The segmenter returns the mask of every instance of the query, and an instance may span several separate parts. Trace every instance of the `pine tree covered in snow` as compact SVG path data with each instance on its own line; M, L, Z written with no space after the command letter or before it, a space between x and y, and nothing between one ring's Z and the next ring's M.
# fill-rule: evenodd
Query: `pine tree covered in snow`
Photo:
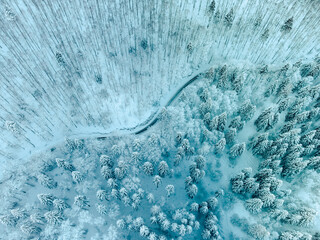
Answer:
M0 239L147 239L152 240L191 239L318 239L320 150L320 99L319 16L320 6L317 1L198 1L83 1L14 1L1 1L0 73L1 77L0 96L0 163Z

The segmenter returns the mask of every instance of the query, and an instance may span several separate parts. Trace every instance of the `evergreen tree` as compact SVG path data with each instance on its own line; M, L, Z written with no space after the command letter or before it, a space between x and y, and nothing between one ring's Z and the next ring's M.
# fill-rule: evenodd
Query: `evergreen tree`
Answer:
M226 143L226 142L225 138L220 139L216 144L215 147L215 152L220 154L221 153L222 153L225 147Z
M188 186L186 190L187 190L187 195L192 199L197 195L198 191L198 189L196 185L194 184L192 184Z
M245 205L247 210L252 213L254 214L260 212L262 208L263 204L263 202L258 198L254 198L246 200L246 204Z
M143 237L147 237L148 236L150 232L148 227L144 225L142 225L139 230L140 236Z
M174 195L175 190L174 185L167 185L165 189L166 189L167 195L167 197L170 197L173 193Z
M199 208L199 204L195 202L193 203L192 203L190 207L190 211L194 212L198 212Z
M209 8L209 12L213 14L215 10L215 7L216 5L214 0L210 3Z
M312 143L312 141L316 133L316 130L312 130L314 131L311 131L307 133L300 138L300 142L303 146L307 146Z
M26 234L30 235L35 234L39 234L41 232L41 228L40 228L33 223L29 221L27 221L23 223L20 227L21 231Z
M289 214L287 210L284 210L276 209L271 211L271 216L277 220L278 221L286 219Z
M243 87L243 76L241 75L237 75L239 76L235 76L231 78L231 84L232 90L237 91L235 92L240 93Z
M256 109L257 108L253 105L252 105L250 100L246 100L243 105L242 105L238 111L242 120L245 121L249 121L253 116Z
M294 120L298 113L300 112L304 105L303 99L301 100L296 100L290 107L288 111L288 112L285 117L285 121L290 121Z
M303 161L303 159L301 158L293 158L295 159L287 160L285 163L283 167L282 174L283 177L288 177L299 174L308 164L308 161Z
M255 121L254 123L259 131L264 129L268 127L271 123L273 118L272 112L272 108L270 107L266 109L259 115L259 116Z
M68 206L68 205L64 200L60 199L56 199L53 201L53 205L57 210L62 211L70 206Z
M103 166L107 166L111 168L114 166L114 162L113 161L109 156L105 155L101 155L100 158L100 163L101 167Z
M166 161L161 161L158 166L158 172L160 177L166 177L164 176L168 175L169 171L169 167Z
M239 156L241 156L245 149L245 145L246 147L245 143L239 143L241 144L236 144L232 146L229 153L231 158L235 158Z
M299 222L299 226L310 226L314 220L315 217L317 213L314 209L309 208L305 207L303 207L297 211L301 218Z
M209 209L213 209L218 205L218 201L216 197L211 197L207 200L208 206Z
M87 200L86 196L80 195L78 195L74 197L74 205L78 206L79 208L86 209L88 207L90 207L89 201Z
M235 138L237 131L235 128L230 128L227 132L225 136L226 142L228 144L233 144L235 140Z
M282 98L284 99L280 99L278 103L278 112L281 113L287 109L289 104L289 98Z
M74 182L79 183L83 181L83 175L78 171L73 171L72 173L72 177L74 181Z
M243 188L243 191L249 193L254 193L259 187L259 183L256 182L254 178L247 178L245 179L244 179L242 184Z
M143 171L144 171L146 175L152 176L154 173L154 167L152 163L150 162L145 162L143 165Z
M225 128L227 120L227 116L226 112L223 113L218 116L218 121L217 130L223 132Z
M156 186L158 189L159 186L162 182L162 178L158 175L156 175L155 177L154 175L153 182Z
M109 200L108 194L107 191L103 190L98 190L96 194L97 199L99 199L101 201L105 200Z
M0 216L0 223L4 224L5 226L9 226L13 227L17 224L17 220L14 216L10 215L2 215L4 216Z
M220 88L225 88L227 83L227 66L225 65L221 67L218 72L218 78L217 87Z
M248 227L248 231L249 235L250 235L255 238L258 239L267 239L270 235L270 234L265 227L259 224L253 224Z
M239 131L243 129L244 124L245 123L241 121L241 117L239 116L238 116L232 120L231 121L229 125L229 128L234 128L238 130L236 131Z
M114 173L113 169L108 166L103 166L100 171L102 176L106 179L109 179L114 177Z
M123 229L125 229L126 225L126 223L124 219L120 219L118 220L117 220L116 224L118 228Z
M99 214L104 215L108 215L108 211L106 206L102 204L96 204L96 209Z
M277 91L277 96L279 96L283 98L288 97L288 96L291 92L292 88L292 86L289 79L287 78L285 79L280 83L278 88Z
M293 17L292 17L287 20L285 22L282 26L281 29L282 32L287 33L292 30L293 24Z
M44 224L44 218L42 214L38 213L33 213L35 214L31 214L30 217L31 222L39 224Z
M199 155L196 159L196 167L199 169L203 169L205 166L206 161L205 157L204 157L201 155Z
M199 212L204 215L206 215L208 212L209 211L208 204L207 202L203 202L201 204L200 203Z
M54 179L45 174L41 174L37 175L37 177L38 180L41 185L46 187L50 189L56 188L57 186L57 182L54 181Z
M227 27L231 27L233 23L234 19L234 11L232 7L231 9L227 15L226 15L224 20Z
M37 196L38 198L41 203L42 204L47 206L51 206L52 205L55 198L54 197L52 194L38 194Z
M46 212L44 215L45 218L48 223L54 225L59 225L64 219L60 211L54 210L52 211Z

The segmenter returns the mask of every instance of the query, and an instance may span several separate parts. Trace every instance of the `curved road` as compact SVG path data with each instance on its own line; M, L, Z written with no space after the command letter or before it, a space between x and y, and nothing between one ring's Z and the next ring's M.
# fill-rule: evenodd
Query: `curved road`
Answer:
M164 107L169 107L172 103L183 90L184 89L202 76L203 70L202 70L197 72L197 73L193 75L185 82L179 87L174 92L168 99L165 99L161 102L165 102L164 103L160 105L159 109L153 113L143 122L133 127L129 128L123 128L111 130L107 132L92 132L76 134L70 136L67 138L80 138L78 139L87 138L95 138L103 140L104 139L111 135L136 134L140 134L144 132L150 127L154 125L159 119L159 115Z

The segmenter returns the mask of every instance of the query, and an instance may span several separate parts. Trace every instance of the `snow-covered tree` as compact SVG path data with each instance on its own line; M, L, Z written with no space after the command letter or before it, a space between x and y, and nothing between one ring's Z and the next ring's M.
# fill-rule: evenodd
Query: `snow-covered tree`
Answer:
M52 205L55 198L54 197L52 194L38 194L37 196L38 198L41 203L42 204L47 206L51 206Z
M140 236L143 237L147 237L148 236L150 232L148 227L144 225L142 225L139 230Z
M138 217L134 219L132 223L133 223L133 225L134 229L139 230L142 225L144 224L144 221L142 217Z
M20 227L21 231L26 234L30 235L35 234L39 234L41 232L41 228L37 226L33 223L29 221L27 221L23 223Z
M202 232L201 237L202 235L202 239L206 239L204 240L209 239L210 239L211 235L211 233L208 229L204 229Z
M211 209L215 209L215 208L218 204L218 199L215 197L211 197L210 198L209 197L207 201L208 205L208 208Z
M162 182L162 178L158 175L156 175L155 177L154 175L153 182L158 189L159 186Z
M273 119L272 108L273 107L268 107L270 108L265 109L258 117L255 121L254 123L259 131L264 129L268 127L269 124L270 126Z
M287 109L289 105L289 98L283 98L279 100L278 105L278 112L281 113Z
M99 199L101 201L105 200L109 200L109 196L106 190L98 190L96 194L97 199Z
M283 177L291 177L291 176L299 174L308 164L308 161L303 161L303 159L301 158L293 158L295 159L285 161L285 163L283 167L282 174Z
M248 193L254 193L259 187L259 183L256 182L255 178L247 178L243 180L243 186L242 184L243 190L244 191Z
M217 76L218 74L218 78L217 81L218 79L217 86L219 88L225 88L227 84L227 67L228 66L224 65L223 66L219 68L218 72Z
M152 176L154 172L154 167L152 163L147 161L147 163L146 161L143 165L143 170L147 175Z
M225 112L221 114L218 117L218 121L217 130L223 132L226 126L227 120L227 113Z
M165 189L166 189L167 195L169 198L173 193L174 195L175 190L174 185L170 185L172 184L168 185L167 185Z
M108 166L103 166L100 171L102 176L106 179L112 178L114 177L114 173L113 169Z
M245 205L247 210L252 213L254 214L260 212L262 208L263 204L263 202L258 198L253 198L246 200L246 201Z
M235 140L235 138L237 131L235 128L229 128L225 135L226 143L229 144L233 144Z
M200 154L197 158L196 156L195 162L196 160L196 165L198 169L203 169L205 165L206 161L205 157L201 155Z
M203 202L201 204L200 203L199 212L204 215L206 215L208 212L209 211L208 204L207 202Z
M108 211L106 206L102 204L96 204L96 209L99 214L104 215L108 215Z
M221 139L216 143L215 148L215 152L218 153L222 153L225 147L226 143L226 140L227 139L223 138Z
M68 205L64 200L60 199L54 199L53 204L53 205L57 210L62 211L65 209L69 207Z
M281 31L285 33L287 33L291 31L293 27L293 17L292 17L287 20L285 22L281 27Z
M64 219L60 211L54 210L53 211L49 211L44 214L44 216L46 220L49 224L56 225L61 224L61 223Z
M190 207L190 211L194 212L198 212L199 208L199 204L195 202L191 204Z
M308 162L308 167L315 170L315 171L320 172L320 156L314 156L316 157L311 157Z
M126 225L126 223L124 219L120 219L118 220L117 220L116 224L118 228L123 229L125 229Z
M120 199L120 194L118 190L114 188L111 190L111 192L110 196L115 199Z
M310 226L312 224L317 213L314 209L309 208L305 207L303 207L297 211L298 213L301 217L300 222L299 220L299 225L302 226Z
M78 206L80 208L84 208L84 209L88 207L90 207L89 201L88 201L86 196L82 195L78 195L74 197L74 205Z
M300 138L300 142L303 146L307 146L311 144L314 137L316 133L316 130L312 130L314 131L311 131L307 133Z
M45 174L40 174L36 176L38 177L37 178L40 184L50 189L56 188L57 186L57 182L54 181L54 179Z
M232 7L231 9L225 17L224 21L227 27L231 27L233 23L234 19L234 11Z
M107 166L111 168L114 166L114 162L113 161L109 156L105 155L101 155L100 158L100 163L101 167L103 166Z
M253 116L255 112L256 108L251 102L250 100L246 100L242 106L240 107L238 111L242 120L245 121L249 121Z
M186 190L187 191L187 195L192 199L193 198L197 195L198 191L198 187L194 184L192 184L188 186Z
M248 231L249 235L250 235L255 238L258 239L268 239L270 235L270 234L265 227L259 224L253 224L248 227Z
M66 170L71 171L71 172L75 170L75 168L72 164L68 162L64 159L58 158L56 158L56 163L59 168L62 168Z
M153 194L152 193L148 193L147 195L147 199L149 203L154 203L155 202L155 198Z
M271 216L277 220L278 221L286 219L289 214L287 210L277 209L275 209L271 211Z
M239 116L238 116L233 119L231 121L229 125L229 128L234 128L238 130L236 131L239 131L243 129L244 123L245 122L241 121L241 117Z
M73 171L72 173L72 177L75 182L78 183L82 182L84 178L83 179L83 174L82 174L78 171Z
M242 155L243 151L244 152L246 144L244 142L242 143L237 144L233 145L230 149L230 152L229 153L231 158L234 158L239 156Z
M169 167L166 161L161 161L158 166L158 172L160 177L166 177L164 176L168 175L169 171Z
M4 226L9 226L13 227L17 224L17 220L14 216L10 215L3 215L1 216L0 217L0 223L6 225Z

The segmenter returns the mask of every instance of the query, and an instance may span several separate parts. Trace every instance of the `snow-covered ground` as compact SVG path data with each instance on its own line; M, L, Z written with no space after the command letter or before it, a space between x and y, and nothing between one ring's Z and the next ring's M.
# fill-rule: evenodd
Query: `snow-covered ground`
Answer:
M215 65L166 101L171 102L154 116L157 120L150 128L142 132L137 128L116 131L77 135L32 155L27 165L20 165L18 170L6 172L1 186L3 190L1 216L3 235L10 239L22 239L26 236L40 236L45 239L67 239L72 234L75 239L152 239L152 233L171 239L205 239L208 228L212 239L282 239L285 234L299 236L308 239L319 230L319 217L317 163L304 165L290 165L292 148L300 149L294 159L307 163L318 154L316 149L319 144L318 121L320 114L315 107L319 97L318 72L314 76L313 81L302 74L303 66L291 66L286 71L271 68L263 74L260 68L243 70L236 65ZM304 102L294 115L293 129L283 130L297 102ZM250 199L261 202L261 207L249 208L247 203ZM279 110L284 99L289 99L283 111ZM266 165L267 158L275 164L279 159L280 165ZM306 140L315 146L307 152ZM53 223L50 214L56 214L57 222ZM243 149L238 151L232 150L243 143ZM310 139L304 138L307 132L313 133ZM246 181L251 179L255 185L247 185ZM300 129L296 138L295 129ZM304 125L309 121L308 130ZM235 135L229 135L230 131L234 131ZM57 205L62 200L63 207ZM265 110L272 107L271 113ZM98 191L103 189L105 196ZM37 212L39 220L34 219ZM208 219L213 222L209 227ZM40 200L44 197L50 200ZM199 209L194 208L198 203Z
M319 118L320 114L319 3L313 0L228 1L152 1L148 0L84 1L59 1L3 0L0 4L0 185L0 239L188 239L308 239L320 237L319 197L320 145Z

